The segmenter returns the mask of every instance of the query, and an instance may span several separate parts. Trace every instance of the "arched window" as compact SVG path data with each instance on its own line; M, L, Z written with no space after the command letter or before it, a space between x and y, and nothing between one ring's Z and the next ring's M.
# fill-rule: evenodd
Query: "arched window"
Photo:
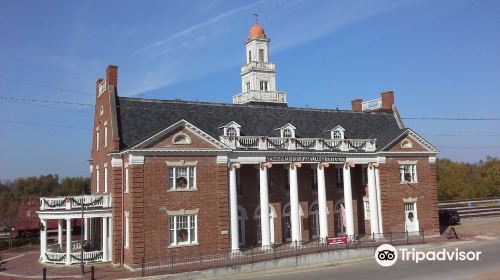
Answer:
M283 220L283 235L285 239L285 241L291 241L292 236L291 231L291 210L290 203L288 203L284 206L283 211L283 216L282 214ZM299 217L302 217L304 214L299 204ZM302 227L302 218L300 218L300 222L299 229L303 228Z
M336 225L335 226L336 234L339 235L345 235L345 231L346 227L345 222L345 209L344 202L342 201L338 201L335 205L335 216L334 220Z
M269 205L269 209L270 229L270 239L271 243L275 243L274 222L274 218L276 217L276 213L274 208L270 203ZM260 206L258 206L255 213L254 218L256 221L257 239L257 243L260 244L262 243L261 224L261 218L260 220L261 215Z
M313 203L310 208L311 224L311 235L313 239L319 238L319 207L317 202L313 202Z
M239 244L240 246L244 246L245 244L245 220L248 219L246 211L243 207L239 205L238 208L238 226L239 240Z
M401 147L405 149L409 149L412 148L412 142L410 140L406 139L401 142Z
M181 133L176 135L173 137L173 144L190 144L191 142L190 137L185 134Z

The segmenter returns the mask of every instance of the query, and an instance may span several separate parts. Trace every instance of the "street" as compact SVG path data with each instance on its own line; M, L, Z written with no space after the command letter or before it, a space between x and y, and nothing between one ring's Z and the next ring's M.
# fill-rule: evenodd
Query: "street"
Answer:
M499 279L500 267L499 268L500 244L500 240L486 240L482 241L476 241L456 246L447 247L448 251L452 251L456 248L467 251L482 251L480 260L471 262L467 261L423 261L418 263L398 260L394 266L390 267L383 267L377 264L374 258L366 258L362 260L354 262L341 262L341 263L302 267L255 273L236 276L234 275L217 279L256 279L271 280L334 279L368 279L372 280L383 279L464 279ZM435 248L436 251L441 248Z

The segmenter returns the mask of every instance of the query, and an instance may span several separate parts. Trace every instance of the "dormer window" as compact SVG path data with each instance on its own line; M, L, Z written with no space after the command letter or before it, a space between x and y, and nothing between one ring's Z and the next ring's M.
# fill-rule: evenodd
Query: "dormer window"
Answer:
M231 122L221 127L219 127L223 129L224 136L231 137L235 137L240 136L240 130L241 126L237 123L233 121L231 121Z
M233 127L229 127L227 130L227 136L231 137L235 137L239 135L238 134L235 128Z
M339 125L337 126L331 130L330 129L331 135L331 139L340 140L345 138L344 131L345 133L345 129Z
M288 129L284 129L283 132L283 136L281 137L291 138L292 136L293 135L291 130L287 128Z
M295 138L295 131L296 129L292 124L288 123L287 124L280 128L278 128L280 131L280 137L285 138Z

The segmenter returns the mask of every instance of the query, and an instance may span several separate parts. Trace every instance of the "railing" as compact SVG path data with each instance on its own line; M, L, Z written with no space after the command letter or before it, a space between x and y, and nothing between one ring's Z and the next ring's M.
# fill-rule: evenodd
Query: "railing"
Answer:
M63 252L46 252L45 257L46 263L63 264L68 264L67 259L67 254ZM92 251L88 252L83 252L83 260L85 263L102 261L102 257L103 253L102 251ZM81 263L81 252L71 252L70 255L70 260L69 264Z
M380 98L377 99L369 100L362 102L362 111L367 111L374 110L382 108L382 99Z
M248 63L241 67L241 74L243 75L250 71L254 69L266 71L275 71L275 65L276 64L263 62L252 61Z
M360 152L372 152L376 150L376 139L334 139L312 138L297 138L254 136L235 136L237 137L220 136L221 141L232 149L271 150L293 150L338 151L347 152L351 151Z
M383 234L361 235L356 235L348 236L345 243L336 243L332 244L323 239L277 245L273 245L268 248L257 246L242 249L238 251L220 251L207 253L203 252L186 255L176 255L174 251L167 257L157 260L148 260L147 262L143 259L140 270L142 276L184 272L189 271L210 269L234 266L285 258L296 257L304 255L332 251L339 251L347 249L366 248L374 248L382 244L401 245L420 244L425 243L425 236L423 231L416 232L400 232Z
M282 103L286 103L286 93L283 92L273 91L250 90L237 95L233 96L233 104L242 104L253 101L256 102L265 102Z
M461 218L485 217L490 216L500 216L500 197L492 197L490 198L480 198L464 200L457 200L443 201L438 203L440 209L456 210Z
M48 198L44 197L40 198L40 210L60 210L64 209L68 210L77 209L81 209L82 205L87 208L110 208L112 204L111 195L84 195L82 196L76 196L62 197Z

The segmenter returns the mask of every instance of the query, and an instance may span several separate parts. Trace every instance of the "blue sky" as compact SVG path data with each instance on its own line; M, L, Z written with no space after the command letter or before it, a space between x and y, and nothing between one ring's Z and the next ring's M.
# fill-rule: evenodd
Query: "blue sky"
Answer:
M288 93L289 106L349 109L353 98L375 99L381 91L394 90L399 111L403 117L480 117L499 118L500 90L500 2L492 0L475 1L455 0L432 1L400 0L321 1L317 0L235 1L4 1L0 10L0 180L55 172L63 176L87 176L89 171L86 161L90 156L92 115L90 106L10 100L1 97L10 97L82 103L93 103L96 78L104 76L106 64L119 65L119 94L123 96L141 96L145 98L196 100L228 103L240 89L239 67L244 63L244 42L256 12L271 41L271 59L277 66L277 88ZM477 161L489 155L500 157L500 121L455 121L405 120L405 124L418 132L441 150L440 156L462 161Z

